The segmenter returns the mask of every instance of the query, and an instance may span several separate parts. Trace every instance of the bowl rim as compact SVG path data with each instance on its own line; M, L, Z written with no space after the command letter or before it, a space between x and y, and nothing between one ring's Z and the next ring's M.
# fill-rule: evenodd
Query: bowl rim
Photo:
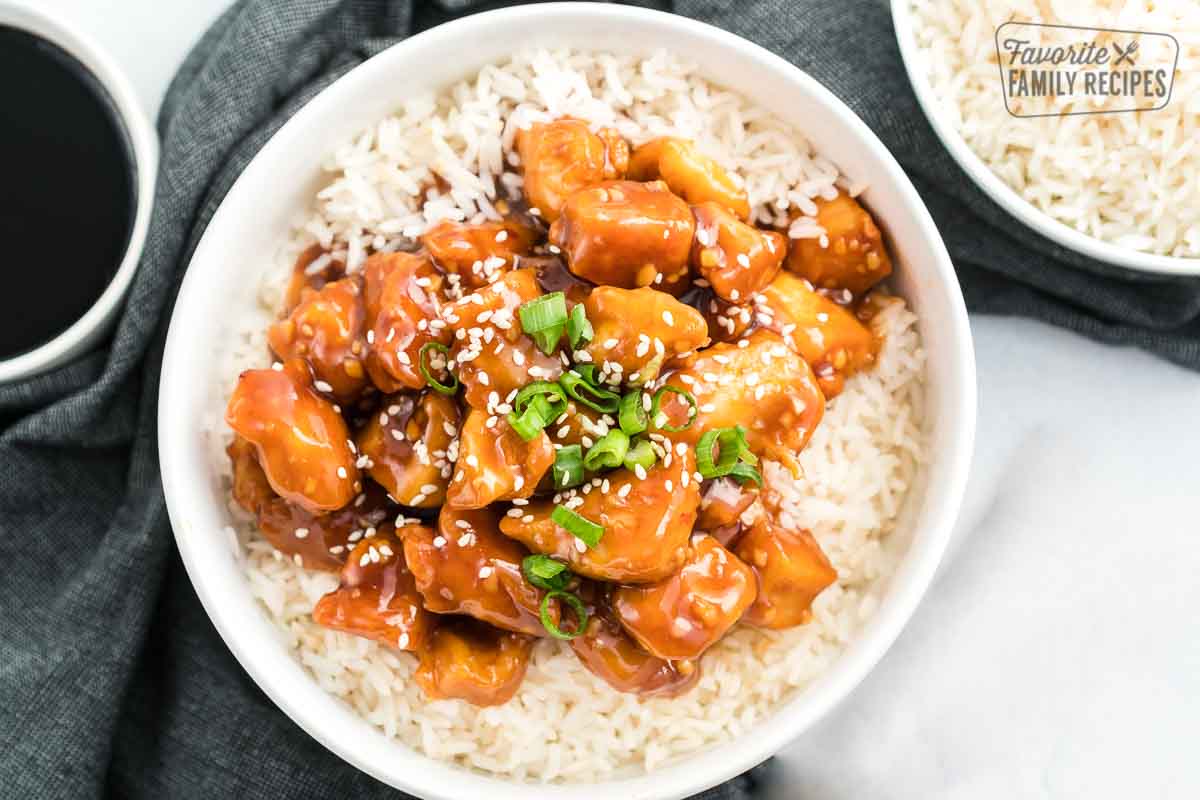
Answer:
M108 93L118 113L130 144L136 204L133 224L119 265L102 293L82 315L54 337L30 350L0 361L0 384L43 373L70 360L98 340L121 313L122 302L130 286L145 246L154 200L158 161L158 138L128 79L115 61L97 41L55 12L29 4L27 0L0 0L0 24L18 28L43 38L62 48L87 68Z
M920 62L911 12L911 0L890 0L894 31L908 78L924 113L943 145L957 163L981 190L1016 219L1048 239L1068 249L1112 265L1140 272L1169 276L1200 276L1200 258L1181 257L1156 254L1125 248L1081 232L1041 211L1001 179L970 147L948 118Z
M718 744L722 758L704 758L707 748L646 773L588 784L524 784L435 761L391 739L384 758L373 744L352 748L335 736L332 729L378 732L306 675L308 686L294 695L283 691L284 680L269 670L293 659L292 655L241 633L238 609L214 592L200 571L203 549L188 532L188 506L202 503L185 452L191 444L189 427L175 412L175 397L187 388L187 366L178 356L189 336L175 322L193 298L205 291L203 274L189 268L182 283L167 340L159 394L159 449L164 490L177 546L201 603L234 657L276 705L313 738L347 762L387 784L419 796L439 800L465 796L489 796L497 800L519 800L535 786L539 798L684 798L727 780L766 760L845 698L891 646L929 586L947 546L964 496L977 419L974 354L966 311L950 259L930 215L910 181L880 141L852 111L813 78L762 47L707 24L658 11L597 3L551 3L504 8L465 17L412 36L356 67L311 100L266 143L230 189L193 253L192 265L205 262L230 207L229 198L269 181L264 155L285 146L303 130L337 108L344 89L358 83L370 85L389 72L391 60L414 45L451 48L473 32L481 32L498 23L528 22L557 15L587 31L587 23L599 20L673 30L716 48L734 49L763 69L783 74L858 132L871 156L912 211L919 238L927 242L933 256L926 278L945 293L947 418L941 459L946 480L924 489L931 498L921 532L924 548L906 558L869 626L811 686L753 725L753 734Z

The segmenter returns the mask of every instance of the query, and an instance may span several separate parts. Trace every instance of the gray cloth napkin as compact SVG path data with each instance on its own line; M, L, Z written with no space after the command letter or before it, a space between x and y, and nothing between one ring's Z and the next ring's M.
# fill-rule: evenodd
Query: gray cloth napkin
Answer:
M500 4L455 0L415 4L410 0L240 0L205 34L178 72L161 111L162 160L149 238L123 317L107 346L49 374L0 388L0 735L0 796L23 798L110 796L125 798L324 797L395 797L395 793L331 755L278 711L238 666L203 613L174 550L159 478L155 431L157 387L168 312L190 254L225 192L258 149L292 113L341 74L409 33L463 12ZM674 10L708 20L761 42L824 81L866 119L909 169L943 229L973 308L1032 315L1105 340L1136 344L1193 367L1200 366L1200 289L1196 282L1137 280L1066 254L1023 230L980 196L941 151L905 84L886 9L878 0L723 2L678 1ZM705 795L710 800L737 800L750 796L762 773L755 771Z

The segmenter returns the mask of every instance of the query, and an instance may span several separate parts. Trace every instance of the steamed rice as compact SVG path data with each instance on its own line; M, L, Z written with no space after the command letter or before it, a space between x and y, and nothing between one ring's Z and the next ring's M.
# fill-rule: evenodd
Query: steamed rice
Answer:
M1200 62L1200 4L1193 0L911 0L913 31L920 61L945 115L971 148L1004 182L1041 211L1083 233L1129 249L1175 257L1200 258ZM999 79L995 36L998 25L1010 21L1173 33L1180 47L1171 100L1165 109L1139 112L1057 116L1067 111L1099 111L1129 103L1121 98L1090 99L1084 104L1070 97L1020 98L1021 112L1056 115L1017 119L1006 111ZM1080 42L1079 31L1047 28L1030 37L1037 45L1049 47ZM1161 37L1142 37L1138 63L1159 65L1167 42Z
M888 337L876 369L851 378L800 457L805 477L797 482L775 464L765 466L766 480L784 496L787 521L810 528L839 572L839 580L816 600L811 624L778 633L739 627L705 655L698 685L677 699L645 699L617 692L585 670L568 647L550 639L538 642L525 680L514 699L501 707L480 708L458 700L429 701L411 678L416 657L316 625L309 614L318 599L337 585L336 575L301 569L258 536L251 521L231 502L230 510L248 581L289 649L320 685L395 739L432 757L526 781L589 781L643 768L742 734L830 665L872 613L896 559L884 546L925 455L921 430L923 356L913 314L897 303L878 317ZM495 186L509 162L515 124L568 114L615 127L635 143L667 132L692 138L743 178L758 220L783 219L790 208L811 209L813 196L832 194L840 180L836 167L812 153L803 136L739 96L694 77L688 66L663 53L647 59L588 53L541 51L520 55L436 96L409 98L398 111L335 152L326 165L330 179L281 252L277 270L265 280L257 310L240 321L228 354L226 398L240 370L266 365L265 328L274 317L293 257L314 240L344 255L352 269L360 267L367 248L393 248L438 219L494 219ZM421 205L416 197L432 168L448 180L452 190ZM219 426L211 437L213 466L228 476L227 431ZM822 235L810 219L799 235Z

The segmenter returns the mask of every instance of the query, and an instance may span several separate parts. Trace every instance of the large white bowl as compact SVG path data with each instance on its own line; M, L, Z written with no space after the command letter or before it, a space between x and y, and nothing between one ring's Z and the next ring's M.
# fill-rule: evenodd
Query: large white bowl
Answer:
M390 739L320 688L288 653L249 589L222 528L230 523L220 480L211 467L202 420L219 415L226 399L215 394L221 378L220 343L228 337L228 320L251 306L258 273L269 263L291 219L308 204L318 183L321 158L353 132L392 111L408 93L454 82L524 46L568 46L646 53L665 46L687 55L707 77L740 91L805 130L818 149L837 163L854 180L869 183L865 199L889 234L898 265L895 286L917 312L928 360L928 417L932 459L906 510L905 523L892 539L905 552L874 617L828 672L738 739L652 772L585 786L538 786L538 798L681 798L711 786L762 762L813 724L856 686L890 646L916 607L939 563L958 511L968 471L975 424L975 383L973 353L965 308L951 263L932 221L911 184L884 147L847 107L805 74L760 47L709 26L666 14L610 5L554 4L513 8L473 16L414 36L356 68L309 103L269 141L228 193L195 252L173 314L160 386L159 441L164 487L178 546L200 599L231 651L272 700L306 731L344 759L386 783L425 798L480 798L500 800L530 796L530 787L433 761Z
M981 190L1016 219L1057 244L1106 263L1139 271L1181 276L1200 275L1200 258L1183 258L1148 253L1130 249L1088 235L1052 217L1032 204L1001 179L968 145L943 108L922 64L914 34L910 0L890 0L895 32L907 73L919 103L935 132L955 160Z

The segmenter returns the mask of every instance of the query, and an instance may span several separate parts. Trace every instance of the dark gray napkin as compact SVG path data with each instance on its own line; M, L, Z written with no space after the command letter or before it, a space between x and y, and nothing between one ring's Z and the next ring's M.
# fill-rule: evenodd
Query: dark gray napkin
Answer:
M182 65L161 110L162 162L148 243L120 325L108 346L44 376L0 389L0 797L384 797L396 794L329 754L278 711L237 665L206 618L174 551L159 479L155 431L157 385L168 310L190 253L222 197L244 166L285 119L334 79L407 33L457 14L470 0L415 5L409 0L241 0L217 21ZM886 10L877 0L712 3L678 0L677 9L759 40L826 82L870 122L916 178L956 257L969 301L978 309L1037 316L1103 339L1138 344L1195 367L1200 364L1196 342L1200 291L1194 282L1134 282L1116 273L1086 274L1069 265L1096 269L1021 231L975 192L937 146L903 80ZM706 795L710 800L747 798L759 776L756 771Z

